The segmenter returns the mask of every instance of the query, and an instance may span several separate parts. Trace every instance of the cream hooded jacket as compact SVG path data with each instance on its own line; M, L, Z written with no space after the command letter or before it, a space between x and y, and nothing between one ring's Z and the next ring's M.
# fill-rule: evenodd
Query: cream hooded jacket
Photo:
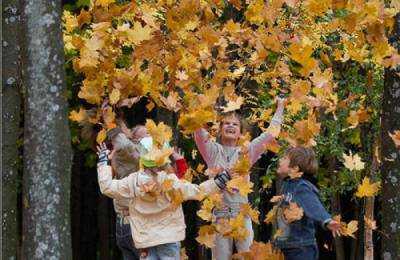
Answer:
M129 199L129 222L131 226L133 240L137 248L146 248L162 244L177 242L184 240L186 227L182 207L172 208L171 201L167 195L163 194L151 199L148 195L141 190L140 186L146 183L153 178L160 184L169 179L172 180L174 189L179 189L182 193L184 200L198 200L201 193L208 194L218 191L218 188L213 179L198 185L190 183L184 180L179 180L175 174L169 174L162 171L157 174L152 176L142 171L135 172L124 178L119 180L112 180L111 166L98 166L98 179L101 192L107 196L116 199Z

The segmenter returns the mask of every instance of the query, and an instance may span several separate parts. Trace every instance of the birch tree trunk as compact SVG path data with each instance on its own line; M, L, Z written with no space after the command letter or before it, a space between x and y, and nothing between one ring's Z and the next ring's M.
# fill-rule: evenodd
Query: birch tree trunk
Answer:
M23 259L71 259L70 222L70 187L71 149L69 129L67 118L67 107L64 65L64 60L61 21L62 8L61 1L51 0L26 0L24 4L25 55L23 62L26 86L25 113L25 127L23 192Z
M392 260L397 259L400 255L400 178L400 149L396 148L394 143L388 134L400 129L400 77L395 70L386 70L385 76L383 100L382 123L382 168L381 168L383 180L382 191L382 227L384 235L382 237L382 259L387 260ZM398 50L400 49L400 12L396 17L396 22L391 41ZM397 72L400 71L398 66Z
M2 9L3 54L2 59L2 122L2 165L3 169L2 174L2 233L3 237L2 242L2 257L5 259L17 259L17 254L19 241L18 220L17 197L18 191L19 175L18 171L21 169L18 164L19 152L17 143L20 133L21 91L20 45L18 35L21 35L20 20L20 6L18 0L7 0L3 2Z

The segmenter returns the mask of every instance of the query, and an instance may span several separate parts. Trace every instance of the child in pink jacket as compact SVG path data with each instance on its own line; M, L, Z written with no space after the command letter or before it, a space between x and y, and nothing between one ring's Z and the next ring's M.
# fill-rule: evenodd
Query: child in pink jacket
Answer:
M195 132L194 137L197 147L207 165L208 168L221 168L227 170L231 169L237 161L241 152L238 143L240 137L242 133L242 124L239 116L235 112L226 114L220 123L220 143L215 142L210 139L209 134L204 128L199 129ZM235 243L236 248L239 252L248 251L252 243L254 235L250 218L246 218L246 227L249 232L249 236L245 240L239 241L233 241L233 239L218 235L215 242L215 246L212 250L213 259L222 260L228 260L232 258L233 243ZM242 196L237 192L233 193L225 190L223 193L223 207L213 211L214 218L218 221L218 219L227 219L236 217L240 210L240 206L248 202L247 196ZM248 146L248 151L251 165L253 165L261 156L265 151L267 144L274 140L274 136L266 132L254 139ZM277 109L271 121L270 126L279 130L282 122L284 107L284 99L278 99L278 104Z
M144 168L120 180L113 180L112 175L111 168L108 164L108 156L109 152L103 143L99 148L98 175L98 180L101 192L110 197L116 199L129 199L129 220L132 230L132 235L135 245L141 252L141 259L180 259L180 241L184 240L186 227L183 213L181 205L173 207L171 198L166 193L162 192L156 196L152 195L152 189L147 190L147 187L151 187L155 185L162 185L166 181L171 183L174 190L179 190L183 196L183 200L197 200L202 193L208 194L225 188L227 182L230 178L228 173L224 171L220 173L213 179L205 182L199 185L193 184L183 180L179 180L175 174L168 174L159 167L154 165L152 161L148 162L141 157L141 162Z

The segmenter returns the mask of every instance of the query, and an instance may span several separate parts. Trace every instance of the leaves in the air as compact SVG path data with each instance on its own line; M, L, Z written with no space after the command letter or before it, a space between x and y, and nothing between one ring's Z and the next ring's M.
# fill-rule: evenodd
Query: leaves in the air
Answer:
M364 169L365 165L365 164L361 159L361 158L358 154L354 154L354 156L351 151L350 151L348 155L344 153L343 156L344 161L343 163L345 167L351 171L358 171Z
M365 176L361 184L358 186L357 191L355 194L357 197L370 197L375 196L378 192L380 188L380 182L371 182L369 178Z

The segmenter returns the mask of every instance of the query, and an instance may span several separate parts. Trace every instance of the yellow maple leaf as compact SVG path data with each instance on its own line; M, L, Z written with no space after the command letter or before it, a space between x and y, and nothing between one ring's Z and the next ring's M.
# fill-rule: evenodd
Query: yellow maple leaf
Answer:
M96 141L99 145L100 144L106 139L106 131L107 130L103 129L97 134Z
M223 112L225 113L237 110L239 110L242 105L244 100L242 96L241 98L240 96L235 100L229 100L229 101L224 108L223 106Z
M366 163L362 162L361 158L358 154L354 154L354 156L350 150L349 155L348 155L344 153L343 154L344 163L343 163L346 168L352 171L358 171L364 169Z
M396 146L396 147L400 147L400 130L395 130L392 135L392 133L388 133L389 135L392 139Z
M242 204L240 208L240 212L246 216L249 216L254 223L259 223L259 211L255 209L253 209L247 202L246 204Z
M380 188L380 182L371 183L369 178L365 176L361 184L358 186L357 191L355 195L358 197L371 197L376 195Z
M186 134L190 134L202 127L208 123L213 121L217 118L215 111L211 109L200 109L196 110L181 114L178 121L178 125L180 125L183 129L183 133Z
M250 193L252 192L253 183L250 182L245 176L241 177L238 177L234 178L227 183L227 189L232 192L234 192L238 191L242 196L246 196Z
M215 243L215 240L216 232L214 227L210 225L202 225L199 230L199 234L197 238L196 239L200 244L204 245L209 248L210 248L214 247Z
M79 111L80 112L76 112L75 110L70 112L69 119L73 121L75 121L79 123L82 122L88 118L86 117L88 117L85 109L80 108Z
M102 97L104 94L104 81L100 79L92 80L85 79L83 82L83 85L80 90L78 94L78 97L86 100L88 103L93 104L100 104L102 101Z
M376 230L377 226L376 225L376 221L365 216L364 217L365 224L367 228L372 230Z
M120 97L120 91L117 89L113 89L110 95L109 96L109 101L111 105L113 105L117 103L119 101Z
M207 198L202 202L201 208L198 212L197 210L197 215L202 219L206 221L211 221L212 217L212 211L215 205L214 204L212 200L213 199Z
M169 143L172 137L172 129L168 126L161 122L157 125L153 120L149 119L147 119L145 125L148 132L152 137L155 145L160 148L162 148L163 147L165 143Z
M276 219L278 208L278 206L276 205L268 212L264 221L266 224L270 224L274 222Z
M231 170L233 173L241 176L248 175L251 167L250 160L248 153L242 153L239 157L239 158Z
M173 110L171 111L177 112L180 110L182 106L181 105L179 102L179 97L177 93L175 92L170 92L167 98L163 97L165 96L160 96L160 100L161 100L168 110Z
M304 210L300 207L294 202L290 202L288 207L284 208L283 213L283 215L287 222L289 223L293 222L302 218L304 214Z
M345 236L349 236L353 238L355 238L354 232L355 233L358 229L358 221L354 220L353 220L348 223L349 224L342 223L342 227L340 229L340 233Z

